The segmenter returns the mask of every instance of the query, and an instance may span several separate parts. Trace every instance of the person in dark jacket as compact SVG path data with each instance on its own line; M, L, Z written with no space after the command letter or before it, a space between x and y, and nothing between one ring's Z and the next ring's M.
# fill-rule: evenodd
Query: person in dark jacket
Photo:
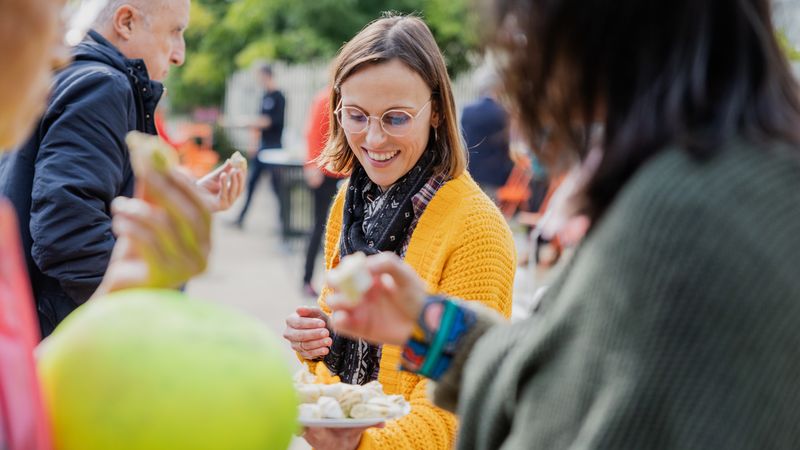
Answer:
M136 183L159 190L158 199L118 198L112 203L113 228L118 237L108 270L95 294L98 298L105 294L135 287L173 287L204 269L210 245L211 205L205 205L203 190L194 188L193 181L176 170L165 172L150 171L140 176ZM14 207L0 195L0 448L7 450L53 450L53 437L50 424L53 411L47 407L37 372L34 351L40 340L39 323L36 317ZM69 52L63 37L67 22L63 0L3 0L0 5L0 59L7 65L0 73L0 156L16 148L27 139L45 108L52 79L52 69L68 63ZM80 36L86 30L73 25L68 30L70 36ZM167 241L173 249L170 253L159 252ZM167 215L165 210L180 210L179 214ZM160 257L150 258L155 253Z
M468 170L474 179L489 197L496 201L496 191L504 185L513 167L513 163L509 155L509 125L508 114L496 99L496 92L499 82L498 75L486 68L479 75L479 87L481 94L479 99L465 107L462 113L461 123L469 155L469 163Z
M260 132L259 148L252 155L249 166L250 170L245 201L237 221L236 225L241 228L250 205L253 193L261 177L263 171L269 168L259 160L258 155L262 150L274 150L282 148L282 135L284 126L286 101L284 96L277 86L272 67L265 63L259 69L259 74L264 93L262 98L259 118L251 125ZM271 180L274 193L278 195L278 173L273 170ZM279 197L279 207L283 206Z
M134 176L124 138L131 129L155 135L154 111L164 89L158 81L167 75L170 64L183 64L185 47L182 35L189 21L189 0L166 0L159 2L114 0L110 2L85 40L73 50L73 62L57 74L46 109L31 139L0 162L0 194L12 200L20 222L23 250L26 256L43 336L47 336L69 313L92 296L106 272L116 239L112 232L111 203L118 196L132 197L134 190Z

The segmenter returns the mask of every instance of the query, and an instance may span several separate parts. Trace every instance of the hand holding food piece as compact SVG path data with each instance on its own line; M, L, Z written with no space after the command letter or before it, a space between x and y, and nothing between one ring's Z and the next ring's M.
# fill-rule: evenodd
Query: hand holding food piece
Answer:
M326 276L327 283L342 295L340 299L352 306L357 305L361 300L364 294L368 291L372 284L372 277L366 267L366 255L360 251L347 256L342 259L337 267L330 270Z

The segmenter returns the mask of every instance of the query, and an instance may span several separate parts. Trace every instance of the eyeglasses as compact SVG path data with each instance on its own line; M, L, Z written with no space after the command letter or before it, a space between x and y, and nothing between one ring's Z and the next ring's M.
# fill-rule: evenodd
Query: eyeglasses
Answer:
M402 137L406 135L413 129L414 121L431 102L433 100L428 100L415 115L403 110L395 109L385 111L380 117L367 115L364 111L356 107L348 106L341 107L335 111L335 115L339 124L346 132L356 134L367 131L370 125L370 120L375 119L379 121L382 130L388 135L395 137Z

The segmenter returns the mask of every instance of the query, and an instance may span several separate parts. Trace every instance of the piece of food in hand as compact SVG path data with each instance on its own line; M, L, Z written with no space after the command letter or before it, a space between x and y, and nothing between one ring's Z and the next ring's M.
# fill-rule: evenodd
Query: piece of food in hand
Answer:
M315 403L311 404L300 404L298 412L300 420L311 420L320 419L323 417L319 406Z
M372 278L366 268L366 255L361 252L357 252L345 257L340 261L339 265L328 272L326 278L328 285L342 293L343 297L347 303L353 306L357 305L361 300L364 293L372 286Z
M320 410L322 418L339 419L346 418L339 403L335 398L327 397L320 397L317 402L317 404Z
M239 152L237 151L229 158L234 168L237 168L244 172L248 169L248 164L247 159Z
M178 165L178 156L174 149L159 137L135 131L130 131L126 137L126 141L129 151L134 173L140 176L149 171L154 170L160 173L166 173L173 167Z

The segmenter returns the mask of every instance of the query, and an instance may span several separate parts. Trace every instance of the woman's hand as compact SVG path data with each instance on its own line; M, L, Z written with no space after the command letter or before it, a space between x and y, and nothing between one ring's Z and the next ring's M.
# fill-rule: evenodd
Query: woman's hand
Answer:
M234 167L232 160L228 160L221 166L208 174L198 181L197 185L203 188L215 197L215 200L212 207L215 212L227 210L236 201L243 191L246 175L242 169Z
M426 288L423 281L410 266L406 264L394 253L385 252L367 258L366 268L373 276L373 285L367 292L361 302L353 306L334 295L327 302L334 312L331 321L336 332L378 343L402 345L407 341L421 312L426 295Z
M306 428L303 438L316 450L353 450L357 448L360 442L363 432L372 427L362 427L358 428ZM383 428L385 424L379 424L374 428Z
M283 337L290 342L292 349L305 359L312 360L325 356L329 353L332 342L330 335L327 315L318 308L304 307L298 307L295 312L286 319L286 329L284 330Z
M148 201L119 197L112 204L112 228L117 237L107 272L95 296L127 288L142 287L175 288L205 270L210 249L211 227L210 199L191 179L176 171L160 174L154 170L136 180L147 187Z

